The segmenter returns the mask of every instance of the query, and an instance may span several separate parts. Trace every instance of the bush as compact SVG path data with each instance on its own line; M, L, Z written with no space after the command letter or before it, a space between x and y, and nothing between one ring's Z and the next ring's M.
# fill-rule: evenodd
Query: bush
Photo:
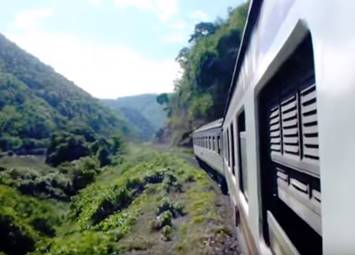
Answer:
M109 151L107 150L109 149L104 148L100 148L98 151L97 155L98 161L99 159L100 165L101 167L111 164L111 160Z
M37 250L34 255L46 254L57 255L81 255L98 254L102 255L107 254L119 254L115 249L115 245L116 243L113 237L97 232L87 231L81 233L78 235L69 235L62 238L57 238L52 242L50 244L44 245Z
M159 230L166 226L172 226L172 218L173 216L171 212L169 211L165 211L159 215L156 219L152 221L151 226L153 230Z
M28 252L33 251L35 247L35 243L45 236L50 236L54 235L54 230L60 219L50 204L42 200L37 199L22 195L12 188L6 186L0 185L0 240L0 250L8 254L25 254Z
M72 161L90 155L90 150L88 146L83 138L77 136L73 136L69 134L56 134L52 136L50 145L47 151L46 163L47 163L53 166L57 166L62 163L68 161Z
M184 206L183 204L178 202L174 203L168 198L164 198L160 204L157 209L156 214L159 215L164 212L168 211L171 212L174 218L185 215L184 210Z
M91 217L92 224L95 225L97 224L110 215L117 211L119 211L125 208L130 204L132 200L132 196L130 192L129 192L127 188L122 188L118 190L114 190L110 193L108 195L105 199L103 199L98 207Z
M34 179L26 179L19 182L17 186L21 193L30 195L41 196L45 196L54 198L62 200L68 200L68 196L73 194L72 182L69 178L60 173L50 173L43 176L38 176Z
M162 236L162 240L166 241L170 241L172 238L172 227L169 225L167 225L163 227L161 231Z
M55 235L55 231L54 229L49 223L46 219L40 218L35 218L31 221L31 225L35 228L34 229L50 237L52 237Z
M0 214L0 235L1 239L0 246L0 250L1 250L9 254L24 254L30 251L34 250L35 243L35 239L33 235L29 229L24 225L19 224L18 220L9 211L7 212L1 209Z

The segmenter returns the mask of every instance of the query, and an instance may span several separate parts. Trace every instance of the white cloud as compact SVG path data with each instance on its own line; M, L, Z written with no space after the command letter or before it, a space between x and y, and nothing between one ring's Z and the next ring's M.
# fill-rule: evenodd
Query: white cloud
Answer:
M114 2L118 8L125 8L132 7L146 11L149 11L153 13L158 16L161 20L165 21L171 18L177 14L178 12L178 0L114 0Z
M186 37L187 38L186 34L185 34L181 32L173 32L171 33L166 35L161 38L161 40L163 43L172 44L182 44L186 42L187 41Z
M182 44L186 42L189 35L188 27L187 23L183 20L182 19L178 19L169 23L168 25L170 32L160 38L163 43L170 44Z
M187 23L183 20L181 19L177 19L179 20L176 20L169 25L171 29L184 31L184 29L185 31L188 27Z
M26 10L18 13L15 18L15 22L14 23L16 28L21 29L27 30L32 29L32 30L38 28L39 25L42 20L47 18L53 15L53 13L52 9L48 8L44 8L40 9L36 9Z
M89 4L95 7L97 7L101 5L103 1L104 0L88 0Z
M44 62L54 67L56 71L62 74L96 97L103 98L115 98L120 96L124 96L145 93L159 93L172 91L174 86L173 84L179 72L179 65L172 59L151 59L130 48L122 46L108 46L102 43L97 43L82 39L74 35L46 32L38 26L21 27L23 28L6 34L9 38L27 51L33 54L39 58Z
M210 18L208 14L201 10L197 10L193 12L192 12L190 16L191 20L196 23L203 21L207 21Z

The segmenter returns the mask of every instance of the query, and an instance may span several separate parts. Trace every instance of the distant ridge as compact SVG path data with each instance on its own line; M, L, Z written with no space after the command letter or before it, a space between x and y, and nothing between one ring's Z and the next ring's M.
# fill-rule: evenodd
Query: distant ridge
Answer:
M107 106L116 111L120 111L124 118L124 119L128 120L131 125L138 130L141 135L146 138L149 137L153 137L158 130L164 127L167 117L162 105L158 104L156 100L157 94L142 94L142 95L122 97L115 99L103 99L102 102ZM139 114L142 117L138 117Z

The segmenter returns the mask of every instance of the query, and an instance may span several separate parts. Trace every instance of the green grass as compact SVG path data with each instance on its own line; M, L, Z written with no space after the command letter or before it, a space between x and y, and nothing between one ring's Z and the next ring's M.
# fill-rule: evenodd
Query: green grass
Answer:
M212 236L216 235L224 228L222 219L216 206L217 195L215 186L207 175L201 169L196 169L172 152L158 152L147 146L133 146L123 160L122 165L105 167L94 183L81 190L70 202L58 204L58 211L52 200L43 200L22 195L11 188L0 185L1 205L0 215L10 215L12 220L25 235L30 237L36 250L32 254L45 254L56 255L70 254L74 255L89 254L117 254L139 250L146 250L155 254L206 254L206 248L204 242ZM53 237L44 234L34 228L32 222L35 217L42 217L54 227L55 233ZM24 209L33 208L28 212Z
M7 168L15 168L22 169L27 168L35 169L40 172L42 173L55 171L55 169L44 163L45 159L44 157L36 156L7 156L0 158L0 167Z

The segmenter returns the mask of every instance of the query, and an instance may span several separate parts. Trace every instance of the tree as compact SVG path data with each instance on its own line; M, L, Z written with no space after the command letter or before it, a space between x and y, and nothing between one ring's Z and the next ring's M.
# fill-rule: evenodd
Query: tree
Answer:
M83 138L71 135L66 133L61 134L56 134L52 136L51 141L49 147L47 151L46 162L47 163L53 166L57 166L62 163L68 161L72 161L90 155L90 151L88 146Z
M211 22L200 22L195 26L194 33L190 36L189 43L194 42L196 43L200 38L210 35L214 33L215 33L218 28L219 27L215 24Z
M107 148L104 147L99 149L97 157L100 163L100 167L102 167L110 164L111 162L110 154Z
M179 145L182 140L188 140L192 130L210 121L222 117L227 99L228 91L232 77L236 59L239 49L242 34L248 11L249 1L237 8L228 10L229 15L227 20L217 19L215 23L203 22L196 24L194 32L190 38L188 46L181 49L175 60L180 64L182 71L182 76L175 82L175 91L169 97L169 101L166 108L169 110L168 115L167 134L171 134L172 142ZM163 97L158 100L164 101Z
M167 93L163 93L159 95L158 95L156 99L159 104L161 105L168 104L169 102L169 97Z

